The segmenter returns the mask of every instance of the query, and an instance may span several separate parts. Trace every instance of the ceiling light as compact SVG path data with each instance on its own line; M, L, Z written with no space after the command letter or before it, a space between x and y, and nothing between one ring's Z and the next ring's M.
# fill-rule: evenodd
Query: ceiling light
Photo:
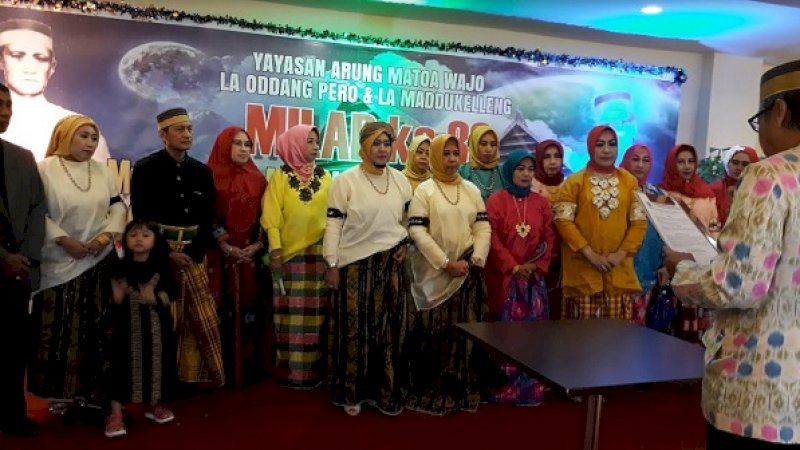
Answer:
M654 15L659 14L663 12L663 8L657 5L649 5L642 8L640 9L641 13L648 15Z

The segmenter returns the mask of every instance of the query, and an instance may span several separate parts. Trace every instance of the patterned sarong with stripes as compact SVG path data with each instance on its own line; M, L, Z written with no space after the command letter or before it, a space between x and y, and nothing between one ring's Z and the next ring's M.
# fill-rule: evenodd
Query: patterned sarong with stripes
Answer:
M408 298L409 293L404 265L393 260L396 248L377 253L340 269L340 290L333 295L330 328L330 352L331 398L334 404L342 406L352 406L369 403L385 414L394 415L401 412L404 404L401 389L406 377L408 364L403 355L403 346L406 333Z
M193 263L177 272L176 277L179 287L178 298L172 304L178 342L178 374L180 381L207 384L211 386L221 386L225 380L219 324L215 303L210 292L207 271L204 263Z
M325 267L321 242L311 246L284 264L282 273L273 273L273 287L274 321L276 333L277 347L276 361L278 381L287 386L297 388L313 388L321 383L323 348L322 334L328 314L328 290L324 282ZM281 293L281 283L286 294Z
M151 405L155 405L162 400L162 364L164 360L161 327L161 320L155 307L144 306L130 300L128 304L130 314L131 340L130 348L131 354L131 401L135 403L146 402Z
M443 303L433 309L420 311L413 306L408 307L408 334L405 342L406 356L409 362L408 382L405 391L406 408L416 411L436 415L443 415L457 410L476 411L481 401L481 394L485 380L480 379L480 373L484 373L494 365L480 346L476 345L457 329L456 324L463 322L481 322L488 310L486 299L487 295L485 285L479 269L473 268L459 290Z

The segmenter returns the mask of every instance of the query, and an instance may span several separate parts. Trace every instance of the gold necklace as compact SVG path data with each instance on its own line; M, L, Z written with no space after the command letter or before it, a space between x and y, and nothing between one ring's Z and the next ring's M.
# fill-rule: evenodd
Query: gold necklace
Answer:
M529 234L531 227L527 222L527 201L523 199L524 203L523 212L522 217L520 214L519 209L517 205L518 202L515 198L514 203L515 208L519 221L515 226L516 232L521 238L525 238Z
M444 192L441 186L438 181L434 179L434 182L442 195L448 203L454 206L455 206L459 203L460 199L460 182L457 186L457 196L455 202L451 201Z
M88 183L87 187L82 189L81 185L80 187L69 171L66 165L63 160L63 157L59 156L58 158L61 166L71 182L79 191L84 192L88 192L91 188L92 182L92 178L91 165L90 161L87 161Z
M372 187L374 191L381 195L387 195L389 188L389 176L388 168L384 168L386 175L386 184L385 188L383 192L380 191L370 178L367 173L362 166L361 170L367 180Z

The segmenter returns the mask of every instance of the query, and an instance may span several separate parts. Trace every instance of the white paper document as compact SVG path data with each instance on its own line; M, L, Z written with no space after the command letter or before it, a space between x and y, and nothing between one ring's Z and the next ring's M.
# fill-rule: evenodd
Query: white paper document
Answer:
M699 264L708 264L718 253L715 240L704 234L701 230L678 203L671 201L664 203L653 201L646 194L639 192L637 196L644 207L652 225L660 235L666 246L675 251L690 253Z

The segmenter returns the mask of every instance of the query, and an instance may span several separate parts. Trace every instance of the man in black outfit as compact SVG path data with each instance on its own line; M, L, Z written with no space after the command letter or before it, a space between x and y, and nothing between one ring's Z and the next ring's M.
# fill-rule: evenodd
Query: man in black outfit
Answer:
M134 167L131 182L131 205L134 220L155 221L172 248L170 256L179 293L175 299L171 299L175 316L178 351L178 380L196 387L212 388L224 385L225 379L219 324L215 303L209 288L205 260L207 249L218 246L212 230L215 219L215 200L216 190L211 170L204 163L188 155L193 142L193 130L188 112L183 108L173 108L159 114L156 119L160 138L164 144L164 148L138 161Z
M10 435L29 436L37 434L37 428L27 416L24 388L25 365L29 348L28 309L31 292L39 287L39 264L44 237L46 205L42 183L33 154L29 151L8 142L0 138L0 269L0 364L0 432ZM0 133L6 132L11 118L12 102L8 87L0 83Z

